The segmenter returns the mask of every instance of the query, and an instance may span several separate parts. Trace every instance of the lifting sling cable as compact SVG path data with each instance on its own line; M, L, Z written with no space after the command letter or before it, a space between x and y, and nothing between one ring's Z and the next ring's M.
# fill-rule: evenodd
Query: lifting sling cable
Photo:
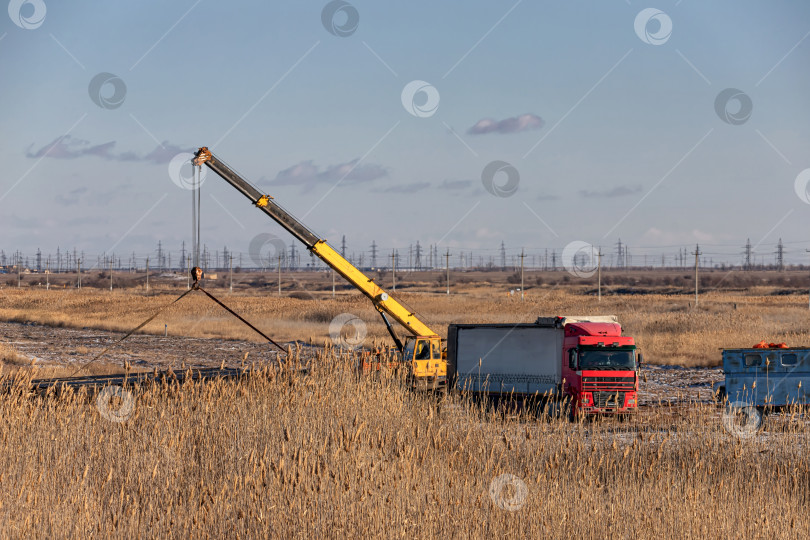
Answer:
M131 330L119 340L105 348L102 352L97 355L90 361L78 367L69 377L74 377L78 372L94 363L111 349L118 345L129 337L135 332L143 327L157 317L159 314L172 305L176 303L190 293L194 289L190 289L168 304L162 307L139 325Z
M284 348L257 328L216 298L210 293L198 285L197 288L198 289L227 311L234 316L269 342L274 345L283 352L287 352Z
M78 367L69 377L74 377L78 372L94 363L111 349L115 347L152 321L162 312L179 301L191 292L198 289L219 305L269 342L283 352L288 352L282 346L262 332L257 328L228 307L196 283L193 287L183 293L176 299L162 307L155 313L114 343L110 345L88 362Z

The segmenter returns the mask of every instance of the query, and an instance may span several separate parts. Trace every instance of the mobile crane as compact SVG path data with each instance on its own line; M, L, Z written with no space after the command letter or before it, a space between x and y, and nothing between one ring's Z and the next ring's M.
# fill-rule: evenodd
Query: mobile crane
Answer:
M386 327L402 357L402 361L408 368L410 381L416 386L445 387L447 369L446 354L443 350L441 337L408 309L391 296L347 260L326 242L274 201L272 197L258 190L217 157L206 147L200 147L192 162L195 167L207 166L244 195L256 206L306 246L306 248L371 300L372 304L380 314ZM406 337L404 343L398 337L390 321L389 316L405 328L410 335Z

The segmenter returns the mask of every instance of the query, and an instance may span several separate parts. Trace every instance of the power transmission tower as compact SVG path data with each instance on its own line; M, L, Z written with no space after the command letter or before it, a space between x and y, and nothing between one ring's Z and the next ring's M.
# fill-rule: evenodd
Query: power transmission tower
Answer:
M341 256L346 257L346 239L345 235L342 236L341 247Z
M506 268L506 254L505 243L502 241L500 249L501 269L501 270L505 270Z
M745 257L744 270L748 271L752 269L751 256L752 258L752 247L750 241L750 237L746 242L745 247L744 245L745 253L744 251Z
M617 265L618 267L622 267L624 265L625 259L624 251L624 247L620 238L619 239L617 243L617 259L618 263Z
M415 266L417 270L421 270L421 257L422 249L418 240L417 239L415 250L415 257L414 266Z
M524 299L524 259L525 255L524 253L524 249L521 250L520 261L521 286L521 301L525 300Z
M598 250L597 257L598 257L597 261L598 267L597 266L598 282L598 301L601 302L601 277L602 257L603 255L601 251L601 245Z
M779 238L777 246L777 252L776 250L777 260L777 270L781 272L784 270L784 248L783 243L781 238Z
M377 246L375 241L372 241L371 248L371 266L374 268L378 267L377 266Z

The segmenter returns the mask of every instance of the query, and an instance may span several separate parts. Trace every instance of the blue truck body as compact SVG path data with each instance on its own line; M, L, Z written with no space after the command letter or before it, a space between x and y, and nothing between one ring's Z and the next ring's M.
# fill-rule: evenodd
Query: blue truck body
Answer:
M792 405L810 405L810 348L748 348L746 349L725 349L722 353L725 382L724 393L729 402L740 403L755 407L782 407Z

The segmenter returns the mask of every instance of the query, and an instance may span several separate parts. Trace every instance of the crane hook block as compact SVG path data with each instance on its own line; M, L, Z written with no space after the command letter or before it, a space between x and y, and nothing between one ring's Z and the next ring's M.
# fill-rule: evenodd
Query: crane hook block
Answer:
M255 205L260 208L263 208L267 206L269 201L272 197L268 195L263 195L256 201Z
M207 161L209 161L212 157L212 155L208 148L209 147L201 147L198 151L195 158L193 160L193 164L197 166L201 166Z
M190 273L195 285L204 278L204 273L202 269L196 266L191 269Z

